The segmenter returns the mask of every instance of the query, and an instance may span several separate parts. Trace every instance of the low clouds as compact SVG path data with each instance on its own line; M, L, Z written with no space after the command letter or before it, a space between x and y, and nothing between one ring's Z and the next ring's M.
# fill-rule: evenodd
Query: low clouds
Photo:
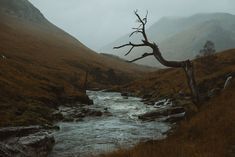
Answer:
M230 13L235 14L235 0L225 0L221 1L209 0L28 0L31 2L52 22L58 26L71 34L77 38L86 45L92 49L97 50L103 46L115 40L121 36L131 31L131 27L135 26L135 18L133 14L133 10L138 9L144 14L147 9L150 15L149 16L149 24L156 22L160 18L164 16L188 16L196 13L205 12L226 12Z

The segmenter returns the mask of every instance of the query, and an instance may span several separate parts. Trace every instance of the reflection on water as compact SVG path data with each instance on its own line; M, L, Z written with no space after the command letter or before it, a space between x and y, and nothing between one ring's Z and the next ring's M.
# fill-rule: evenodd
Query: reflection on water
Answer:
M57 124L62 128L54 134L56 141L55 147L50 155L52 157L65 157L69 156L74 157L79 156L83 157L92 155L96 155L101 153L105 153L121 148L127 148L133 146L139 142L154 139L159 139L164 138L163 133L170 129L170 126L166 123L154 121L150 122L143 122L137 119L138 115L155 109L153 107L147 106L142 103L139 98L130 97L127 99L123 98L119 93L112 93L97 91L88 91L87 93L92 100L93 98L94 104L90 107L101 109L101 110L108 109L108 111L112 113L112 116L105 115L101 117L93 117L85 118L84 121L78 122L65 122Z

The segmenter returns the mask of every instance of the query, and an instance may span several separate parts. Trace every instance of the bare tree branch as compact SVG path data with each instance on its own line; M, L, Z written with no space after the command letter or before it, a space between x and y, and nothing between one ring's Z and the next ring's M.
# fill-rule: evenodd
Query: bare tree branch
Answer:
M144 53L142 56L137 58L130 61L128 62L134 62L138 60L140 60L148 56L153 56L155 54L151 53Z
M130 50L125 54L125 56L129 54L135 47L143 47L147 45L143 44L134 44L130 42L127 44L126 44L119 46L113 48L115 49L119 49L127 46L131 46Z
M140 15L138 14L138 10L137 10L135 11L134 12L138 19L138 22L140 22L142 27L142 34L143 36L145 41L148 42L148 40L145 29L145 24L146 26L147 22L148 10L146 15L145 18L141 19Z
M142 20L138 13L138 10L135 10L134 12L138 19L138 22L142 23L142 25L145 25L144 21Z
M133 34L142 33L142 31L138 30L133 32L129 35L130 38Z
M133 27L132 29L136 30L140 30L142 25L141 23L138 27Z
M131 47L127 53L124 55L126 56L131 53L132 50L136 47L147 46L151 47L151 43L149 43L145 30L145 26L147 23L148 10L145 17L146 18L141 19L141 18L138 13L138 10L135 10L134 12L138 19L138 22L142 24L139 25L139 27L133 28L132 29L136 30L132 32L129 36L130 37L135 34L141 33L143 35L144 39L142 40L143 44L134 44L130 42L127 44L126 44L119 46L113 48L115 49L119 49L127 46L131 46Z
M148 13L148 9L145 17L144 19L145 23L146 25L147 23Z

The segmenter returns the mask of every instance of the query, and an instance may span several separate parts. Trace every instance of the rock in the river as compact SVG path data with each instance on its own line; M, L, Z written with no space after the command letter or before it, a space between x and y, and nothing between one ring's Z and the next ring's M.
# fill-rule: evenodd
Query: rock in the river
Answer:
M140 119L143 120L154 120L160 118L165 117L176 114L184 113L185 111L186 110L182 107L171 107L171 108L159 110L159 109L154 111L143 114L137 117Z
M166 108L164 109L172 107L173 105L172 101L169 99L164 99L160 100L154 103L154 106L157 108Z
M232 78L232 76L228 76L224 84L224 89L225 89L231 84L233 76Z
M132 93L128 92L123 92L122 91L121 96L128 97L133 97L136 96Z
M52 114L54 121L60 121L64 119L64 118L63 114L58 111L57 111Z
M37 132L39 133L32 134L28 136L24 137L23 137L18 140L20 145L26 146L28 149L27 148L27 153L31 155L29 156L38 156L42 157L47 156L50 151L52 148L55 142L54 137L46 132Z
M122 91L121 96L128 97L129 95L129 93L127 92L123 92Z
M170 115L164 120L167 122L171 122L172 123L180 121L185 119L186 117L186 116L185 112L182 112L182 113Z
M86 108L85 108L82 110L82 114L83 113L87 116L101 116L104 114L99 110L92 109Z
M0 128L0 139L1 141L11 137L13 136L18 137L22 137L22 136L37 132L41 130L43 128L40 126L29 126L25 127L12 127Z
M103 112L98 109L92 108L90 107L92 106L82 106L76 105L78 106L71 106L73 107L67 106L61 106L59 107L59 111L56 112L60 112L58 113L62 114L63 118L62 121L67 121L65 122L74 121L80 121L85 117L90 117L94 116L94 117L98 116L102 116L103 114Z
M9 133L0 143L0 157L46 157L51 150L55 142L54 137L47 132L47 131L39 129L39 127L37 126L32 126L28 127L18 127L4 128L0 130L6 135L5 131L9 129ZM16 134L11 134L14 132Z
M113 113L109 112L108 108L104 108L104 110L103 114L107 116L112 116L112 114Z

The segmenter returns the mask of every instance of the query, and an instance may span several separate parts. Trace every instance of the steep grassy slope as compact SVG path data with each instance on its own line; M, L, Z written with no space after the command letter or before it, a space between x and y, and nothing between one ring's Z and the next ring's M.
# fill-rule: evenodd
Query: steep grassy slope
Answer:
M147 69L105 56L100 55L93 52L78 41L46 20L41 13L26 0L2 0L0 3L0 90L0 125L42 124L53 120L51 113L52 109L58 106L58 104L79 101L83 103L90 103L83 88L86 73L88 72L88 88L107 88L115 85L119 85L139 77Z
M210 67L204 65L209 65L199 60L195 60L197 81L200 87L201 93L208 94L213 90L210 89L222 88L226 79L229 74L233 76L233 80L227 89L221 91L203 103L197 113L187 118L186 120L182 121L174 131L167 139L160 141L153 141L145 143L142 143L130 150L122 150L106 155L102 155L105 157L179 157L233 157L235 153L234 147L235 143L235 83L234 78L235 70L235 49L217 54L217 58ZM137 91L141 96L145 93L152 93L151 97L166 96L173 96L177 99L181 99L177 93L180 91L187 93L188 91L184 75L180 69L167 69L154 73L153 77L138 81L129 86L129 90Z

